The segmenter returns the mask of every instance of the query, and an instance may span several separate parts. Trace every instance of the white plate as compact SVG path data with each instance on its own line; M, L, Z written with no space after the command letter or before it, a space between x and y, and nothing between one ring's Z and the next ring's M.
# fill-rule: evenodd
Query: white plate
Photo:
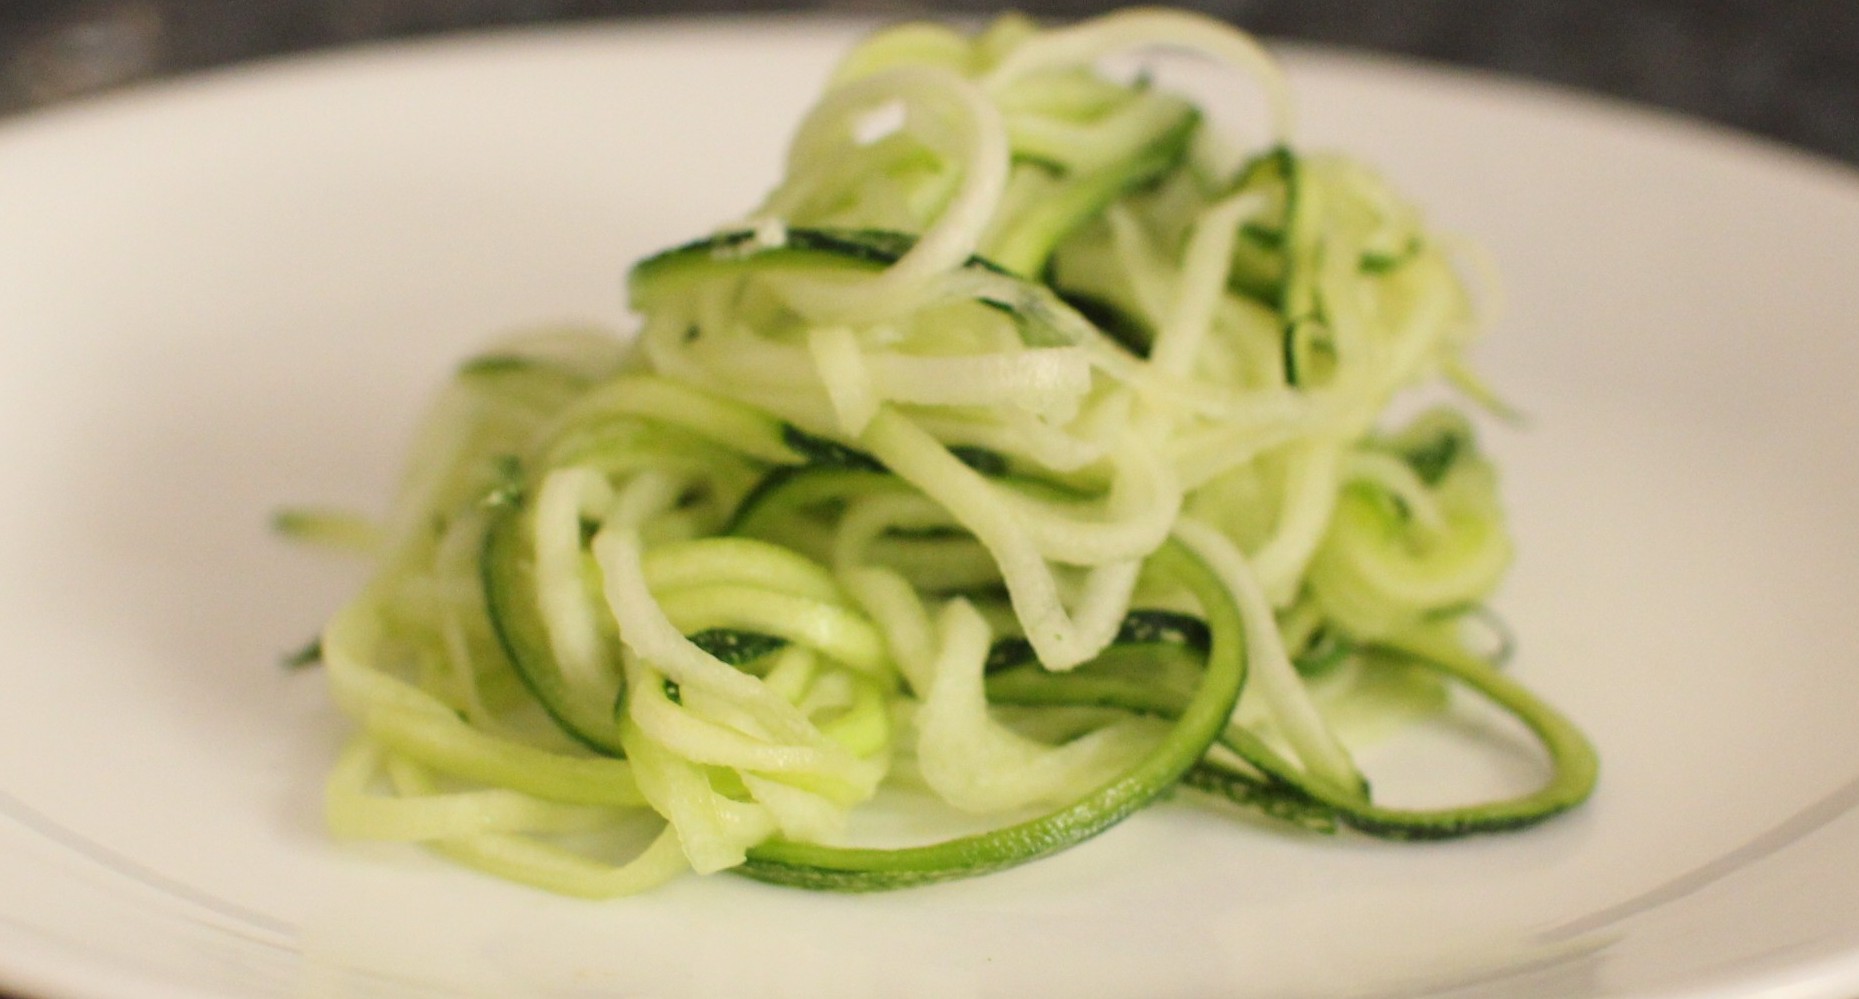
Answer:
M266 535L267 512L286 501L380 504L414 412L454 360L495 331L573 317L623 325L618 280L629 261L744 210L771 180L786 133L851 29L817 22L665 23L383 49L224 74L31 117L0 128L0 626L7 671L0 711L0 983L35 996L767 995L1410 996L1838 997L1859 992L1859 516L1858 182L1846 172L1687 125L1489 80L1315 54L1292 58L1308 137L1377 159L1445 225L1478 236L1509 275L1513 306L1483 355L1491 375L1534 416L1528 430L1497 436L1524 554L1502 601L1524 643L1516 671L1587 726L1605 754L1602 790L1584 811L1529 833L1432 847L1300 838L1184 805L1152 810L1063 857L979 881L876 897L816 896L719 875L610 905L563 900L453 868L412 849L337 847L319 829L319 783L344 728L312 674L287 675L276 664L353 586L356 572L285 548ZM1481 779L1528 774L1528 756L1500 751Z

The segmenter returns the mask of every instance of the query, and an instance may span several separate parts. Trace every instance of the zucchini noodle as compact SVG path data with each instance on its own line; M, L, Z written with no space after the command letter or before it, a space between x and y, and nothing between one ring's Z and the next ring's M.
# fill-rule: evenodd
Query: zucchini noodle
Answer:
M328 824L339 837L420 842L461 863L552 891L597 898L643 891L685 872L737 871L768 882L869 891L966 877L1023 863L1078 843L1184 786L1299 829L1428 839L1523 827L1581 803L1596 782L1595 754L1577 729L1480 655L1511 549L1494 475L1466 418L1444 407L1391 427L1385 414L1398 392L1434 381L1493 406L1463 354L1479 327L1446 242L1366 166L1294 147L1286 84L1260 45L1226 25L1183 12L1132 9L1048 32L1010 16L973 35L926 23L882 31L852 50L799 128L774 191L739 222L636 264L627 287L642 326L633 339L569 329L510 339L463 364L430 413L394 508L379 521L327 510L279 515L280 532L375 559L375 576L311 648L358 731L328 780ZM1356 755L1369 732L1439 716L1458 687L1519 718L1546 749L1542 788L1499 801L1424 811L1377 801ZM1159 47L1214 61L1263 98L1265 144L1234 167L1195 102L1099 64ZM886 786L982 818L982 833L890 845L862 843L854 817Z

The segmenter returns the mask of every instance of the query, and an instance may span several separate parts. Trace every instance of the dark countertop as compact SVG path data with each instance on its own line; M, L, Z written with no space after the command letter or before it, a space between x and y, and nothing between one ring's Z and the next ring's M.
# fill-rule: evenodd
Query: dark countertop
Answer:
M1265 35L1414 56L1559 83L1699 116L1859 164L1859 3L1843 0L1191 0L1189 5ZM819 9L890 15L1000 9L970 1L930 4L893 0L845 0L811 5L762 0L712 0L656 5L637 0L14 0L0 5L0 112L9 113L153 78L268 55L299 52L381 38L422 36L507 25L665 14ZM1075 17L1110 7L1068 0L1033 0L1020 8L1042 16Z

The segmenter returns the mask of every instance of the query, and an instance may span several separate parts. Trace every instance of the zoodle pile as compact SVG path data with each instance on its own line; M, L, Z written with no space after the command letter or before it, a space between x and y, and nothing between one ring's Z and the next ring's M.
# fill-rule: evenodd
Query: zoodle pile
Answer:
M628 278L637 336L560 329L510 339L463 363L425 423L395 507L379 524L305 512L282 521L289 534L366 548L378 566L367 588L331 620L317 647L336 700L360 727L327 785L328 822L339 836L422 842L465 864L561 893L606 897L640 891L692 870L840 891L894 888L991 872L1067 849L1184 786L1298 829L1428 840L1525 826L1582 802L1597 765L1580 732L1499 670L1503 635L1485 606L1512 556L1494 475L1463 414L1439 407L1393 427L1383 414L1398 391L1441 379L1474 404L1488 397L1461 357L1478 324L1445 241L1361 163L1290 146L1288 101L1277 68L1252 38L1196 15L1131 10L1048 31L1012 16L974 34L918 23L877 33L847 55L794 137L778 187L744 220L640 262ZM1352 751L1389 728L1442 715L1456 687L1512 713L1542 741L1549 774L1536 792L1462 807L1415 811L1376 801ZM1217 137L1197 104L1102 63L1162 47L1222 62L1271 109L1272 134L1248 150ZM934 801L983 831L897 842L861 831L880 791L895 800Z

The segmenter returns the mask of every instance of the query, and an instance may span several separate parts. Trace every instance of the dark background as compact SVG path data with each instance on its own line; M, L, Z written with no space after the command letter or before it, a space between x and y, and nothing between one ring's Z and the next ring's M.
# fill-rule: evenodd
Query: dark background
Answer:
M1487 68L1679 110L1859 164L1859 0L1186 0L1187 4L1263 34ZM807 9L808 5L769 0L711 0L655 5L636 0L0 0L0 115L131 85L138 81L254 58L388 38L422 36L519 24L677 14ZM828 0L812 8L883 15L989 11L1000 6L973 2L913 3L902 0ZM1070 18L1112 6L1073 0L1031 0L1018 8L1037 15Z

